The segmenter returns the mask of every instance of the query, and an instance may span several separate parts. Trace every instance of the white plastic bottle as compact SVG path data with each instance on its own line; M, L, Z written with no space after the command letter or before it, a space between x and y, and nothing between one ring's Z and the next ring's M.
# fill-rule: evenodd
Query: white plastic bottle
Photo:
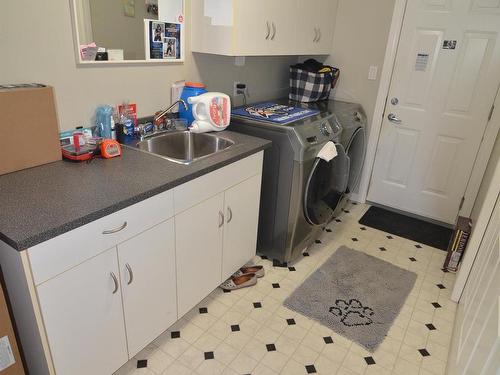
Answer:
M216 92L210 92L198 96L189 98L188 102L193 105L192 111L195 120L189 129L194 133L200 133L214 131L221 131L227 128L230 124L231 102L229 96L225 94Z

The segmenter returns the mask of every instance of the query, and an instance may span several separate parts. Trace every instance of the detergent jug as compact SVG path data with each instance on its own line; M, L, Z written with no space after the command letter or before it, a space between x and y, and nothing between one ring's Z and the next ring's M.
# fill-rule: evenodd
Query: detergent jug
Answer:
M225 94L216 92L210 92L198 96L189 98L188 102L193 105L192 110L193 116L195 120L189 128L192 133L200 133L214 131L221 131L227 128L230 122L231 104L229 96Z

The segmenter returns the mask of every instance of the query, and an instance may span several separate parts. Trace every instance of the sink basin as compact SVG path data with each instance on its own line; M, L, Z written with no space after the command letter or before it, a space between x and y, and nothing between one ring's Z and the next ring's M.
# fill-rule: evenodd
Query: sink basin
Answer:
M227 149L232 146L234 142L217 135L202 133L200 134L184 131L155 136L139 142L137 145L139 149L165 158L171 161L182 164L190 164L198 160L215 154Z

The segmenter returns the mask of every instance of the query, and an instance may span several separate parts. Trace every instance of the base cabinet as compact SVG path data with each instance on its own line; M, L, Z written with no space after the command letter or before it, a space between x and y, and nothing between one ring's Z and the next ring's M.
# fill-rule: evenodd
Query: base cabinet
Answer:
M110 375L128 360L121 294L118 278L119 278L118 260L115 247L44 283L37 288L39 302L55 368L57 374L86 375L90 374L99 375Z
M221 193L175 216L176 237L177 285L178 293L178 312L180 318L184 315L221 283L222 244L224 219L223 210L224 195Z
M34 375L111 375L208 295L223 281L255 255L263 156L262 151L160 194L22 252L17 251L0 241L0 260L9 266L9 284L17 287L13 302L15 317L20 317L21 339L29 361L29 372ZM43 370L34 363L48 365Z
M170 326L177 321L177 300L175 258L174 220L170 219L123 243L118 246L118 254L125 321L129 358L134 356Z
M222 276L223 281L228 278L238 269L256 255L256 251L261 185L261 175L257 175L235 186L225 192L225 206L226 222L224 229Z

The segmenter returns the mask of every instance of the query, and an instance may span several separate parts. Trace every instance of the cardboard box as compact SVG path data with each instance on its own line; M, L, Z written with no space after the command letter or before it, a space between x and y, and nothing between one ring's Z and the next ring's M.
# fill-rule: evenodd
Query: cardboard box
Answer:
M2 283L0 290L0 375L25 375L25 373L18 345L14 331L12 322L4 292ZM1 278L1 271L0 273L0 280Z
M45 86L41 87L12 87L0 86L0 175L40 165L60 160L62 159L59 139L59 130L52 87Z

